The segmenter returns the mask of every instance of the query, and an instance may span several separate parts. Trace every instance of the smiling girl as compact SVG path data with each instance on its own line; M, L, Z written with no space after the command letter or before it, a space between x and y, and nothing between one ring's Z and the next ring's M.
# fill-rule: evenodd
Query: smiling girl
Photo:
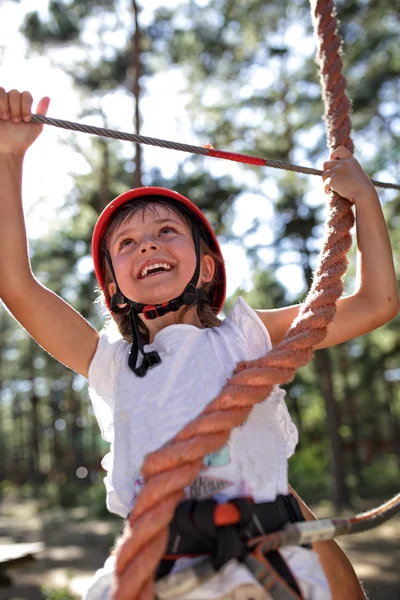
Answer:
M162 446L198 415L218 393L238 363L262 357L283 339L300 306L254 311L240 297L228 318L218 319L225 298L226 276L221 250L213 230L201 211L188 199L174 191L154 187L140 188L124 193L108 205L98 219L93 236L93 256L95 272L107 306L121 333L116 341L94 330L76 311L35 279L29 265L21 195L22 166L25 152L41 132L41 127L30 124L32 100L30 93L0 90L0 223L1 297L15 317L38 343L61 362L89 379L89 392L103 437L112 445L104 461L108 509L126 519L143 485L141 469L145 455ZM284 392L276 385L268 398L253 408L243 427L233 429L228 444L207 457L197 478L186 492L191 521L209 510L210 500L215 505L241 499L253 516L245 531L251 536L303 519L297 500L289 492L286 461L294 452L299 437L284 402ZM337 344L376 328L398 314L399 301L388 235L376 191L356 160L345 148L338 148L323 167L325 186L353 202L357 208L357 236L360 253L358 284L353 294L338 301L336 316L321 347ZM288 547L270 558L289 597L313 600L360 598L364 597L351 569L333 541L315 547L320 557L310 548ZM162 560L157 577L163 578L189 564L185 555L211 553L219 570L213 578L175 600L269 598L266 591L238 559L234 546L223 531L217 542L212 542L203 530L199 535L178 536L170 540L178 560ZM98 573L87 595L87 600L111 599L115 560L112 556ZM49 98L42 98L36 112L47 113ZM170 530L181 525L179 517Z

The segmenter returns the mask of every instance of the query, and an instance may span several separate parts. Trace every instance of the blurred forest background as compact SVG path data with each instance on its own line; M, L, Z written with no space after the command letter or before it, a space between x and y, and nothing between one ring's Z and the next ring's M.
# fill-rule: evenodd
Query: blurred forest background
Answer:
M147 135L150 116L142 117L152 80L163 74L166 83L156 101L159 114L176 93L173 83L177 74L185 81L186 117L191 127L191 139L181 139L178 113L175 140L201 145L211 142L216 148L262 156L320 168L327 155L322 106L309 7L305 0L182 0L157 7L143 20L144 1L78 0L50 0L41 11L21 12L20 30L27 41L29 56L49 54L53 63L72 78L81 106L80 121L113 127L116 119L110 108L113 98L125 97L131 102L132 130ZM91 249L91 233L99 212L114 196L131 187L151 184L171 187L192 198L204 210L223 242L245 247L250 271L242 274L245 284L227 300L226 312L240 293L255 308L279 307L302 301L309 286L322 238L326 200L315 178L174 153L175 168L166 173L161 164L146 161L142 147L87 136L66 134L65 139L86 162L86 171L75 173L73 190L61 197L62 203L46 234L29 242L33 270L39 280L67 300L97 328L104 326L104 311L98 303L94 273L87 265ZM330 498L335 512L363 501L367 507L399 490L400 451L400 338L398 317L379 330L332 349L317 351L311 364L299 371L287 390L287 404L300 433L300 444L290 463L290 482L309 504ZM59 364L39 348L0 305L0 494L18 491L19 497L45 499L49 506L90 506L90 515L106 518L101 461L108 448L101 438L89 401L85 380ZM353 106L352 121L356 155L368 174L383 181L400 182L400 85L399 4L385 0L340 0L336 2L344 46L344 69ZM400 194L394 190L379 191L393 246L396 268L400 273ZM352 250L345 285L349 294L354 287L356 249ZM302 288L292 285L292 279L303 281Z

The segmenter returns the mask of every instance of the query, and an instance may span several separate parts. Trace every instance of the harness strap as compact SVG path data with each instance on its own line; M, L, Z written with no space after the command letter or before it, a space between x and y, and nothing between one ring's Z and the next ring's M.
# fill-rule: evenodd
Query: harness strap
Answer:
M268 590L271 596L275 600L305 600L292 573L286 562L282 557L278 551L269 552L267 556L259 552L256 550L246 556L243 562L250 570L261 585Z
M245 542L249 539L270 533L282 528L286 523L304 521L300 508L297 501L292 494L287 495L278 495L275 501L262 503L254 503L250 500L245 498L235 498L224 504L219 504L213 499L201 501L189 500L179 503L170 526L169 540L166 552L167 555L190 555L211 554L215 545L216 540L222 533L223 529L233 525L235 530Z
M225 504L219 504L212 499L202 501L188 500L179 504L170 525L170 533L166 554L160 563L156 576L157 580L164 578L170 573L176 560L180 557L210 555L211 566L217 571L233 558L251 564L248 542L253 539L281 529L286 523L304 521L299 505L292 494L285 496L280 494L275 501L256 504L249 499L243 498L233 499ZM261 567L255 575L260 575L260 582L277 585L282 579L293 594L292 598L301 598L301 592L288 566L277 551L271 551L266 557L263 553ZM253 552L252 556L256 562L260 562L260 558Z

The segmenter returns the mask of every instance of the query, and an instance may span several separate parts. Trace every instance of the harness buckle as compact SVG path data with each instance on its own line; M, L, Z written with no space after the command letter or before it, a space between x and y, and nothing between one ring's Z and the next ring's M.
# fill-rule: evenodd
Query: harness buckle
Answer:
M143 315L146 320L152 320L158 317L158 313L157 309L155 305L148 305L143 308Z

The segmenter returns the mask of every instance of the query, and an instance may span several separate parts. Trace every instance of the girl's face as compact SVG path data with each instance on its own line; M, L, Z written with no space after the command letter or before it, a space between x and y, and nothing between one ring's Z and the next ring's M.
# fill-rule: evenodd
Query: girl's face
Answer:
M120 290L127 297L136 302L147 304L160 304L169 301L182 293L194 274L196 263L196 258L191 227L179 213L168 207L149 203L149 209L140 210L118 226L111 234L107 244ZM209 272L211 257L205 256L202 261L200 281L211 281L213 270ZM116 290L115 282L108 287L111 297ZM211 277L204 277L207 273Z

